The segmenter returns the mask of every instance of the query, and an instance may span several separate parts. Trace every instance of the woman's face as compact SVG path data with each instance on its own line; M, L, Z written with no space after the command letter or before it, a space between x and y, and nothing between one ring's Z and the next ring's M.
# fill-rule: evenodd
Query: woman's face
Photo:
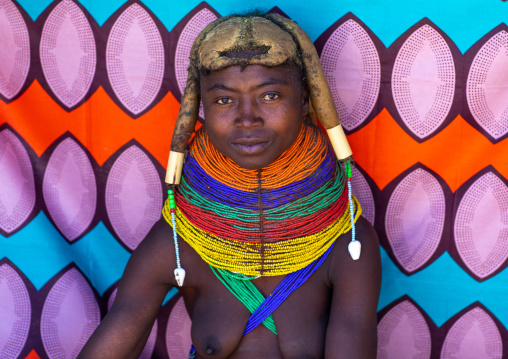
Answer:
M201 94L204 110L205 124L210 141L217 150L240 166L247 169L259 169L269 165L294 143L297 137L304 119L308 112L308 96L302 85L301 72L293 66L266 67L258 65L249 65L242 71L240 66L234 66L218 71L214 71L201 77Z

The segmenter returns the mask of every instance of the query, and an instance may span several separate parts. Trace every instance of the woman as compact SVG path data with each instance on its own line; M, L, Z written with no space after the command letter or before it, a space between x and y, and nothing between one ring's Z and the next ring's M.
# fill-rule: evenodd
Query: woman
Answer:
M163 210L164 218L158 222L132 256L121 280L114 305L82 351L81 358L136 358L142 351L167 290L178 285L192 321L192 342L197 358L374 358L376 354L376 310L380 284L379 245L374 231L367 221L360 217L361 209L348 190L349 162L350 151L343 135L315 49L305 33L292 21L272 14L223 17L209 25L197 39L193 47L187 85L173 137L166 181L170 184L169 199ZM202 100L206 123L187 147ZM329 134L333 150L324 134L307 118L315 116L309 109L309 95L317 116ZM338 165L334 151L340 159L346 159L345 170Z

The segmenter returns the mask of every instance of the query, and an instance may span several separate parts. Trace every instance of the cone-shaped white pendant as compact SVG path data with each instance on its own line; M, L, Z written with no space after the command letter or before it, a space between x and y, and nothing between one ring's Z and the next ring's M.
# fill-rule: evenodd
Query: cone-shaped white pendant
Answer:
M174 271L175 278L177 282L178 286L180 286L181 287L183 285L186 274L185 270L182 268L176 268Z
M349 243L348 248L349 253L353 260L357 260L360 258L361 250L361 244L358 240L354 240Z

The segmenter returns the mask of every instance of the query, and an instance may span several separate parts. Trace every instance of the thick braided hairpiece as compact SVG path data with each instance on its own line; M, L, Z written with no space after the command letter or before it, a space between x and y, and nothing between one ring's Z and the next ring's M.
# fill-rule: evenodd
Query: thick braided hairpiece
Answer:
M263 14L265 15L245 16L233 15L216 20L207 26L196 39L191 49L189 73L173 135L166 176L166 183L178 185L180 181L185 149L195 127L199 115L200 95L200 77L203 73L220 70L230 66L260 65L270 67L292 63L303 69L306 76L310 100L316 116L327 132L338 159L343 160L351 156L352 152L342 129L332 96L316 50L310 38L294 21L275 14Z

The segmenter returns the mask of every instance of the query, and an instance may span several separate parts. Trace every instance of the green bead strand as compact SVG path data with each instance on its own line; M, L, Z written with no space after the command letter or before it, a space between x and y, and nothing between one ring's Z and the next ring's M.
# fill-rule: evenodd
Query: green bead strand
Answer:
M252 313L254 312L265 299L261 293L254 285L251 281L257 277L246 277L242 275L214 267L210 265L211 270L216 276L235 297ZM277 335L275 324L272 315L271 315L262 322L266 327L276 335Z

